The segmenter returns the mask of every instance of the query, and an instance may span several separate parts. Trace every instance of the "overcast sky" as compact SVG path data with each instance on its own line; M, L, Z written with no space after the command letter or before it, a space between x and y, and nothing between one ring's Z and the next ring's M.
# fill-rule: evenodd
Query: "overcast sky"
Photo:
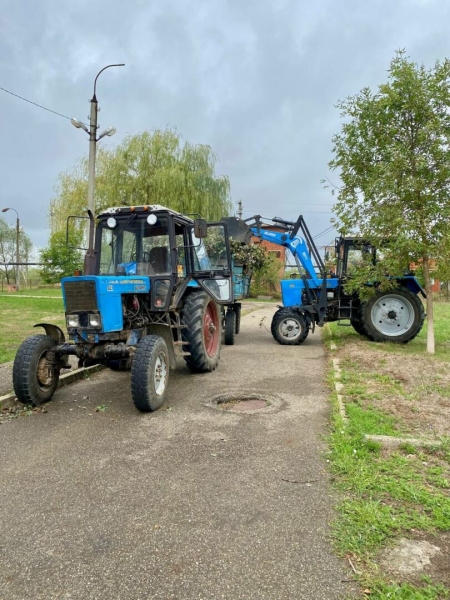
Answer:
M0 18L0 86L69 117L87 121L94 79L99 70L110 63L126 63L125 67L106 70L97 81L100 127L116 126L117 134L103 143L114 146L126 135L173 125L188 142L210 145L219 158L216 172L230 177L232 201L243 200L245 218L257 214L295 220L302 213L314 236L329 228L333 198L320 182L325 176L339 186L338 175L328 172L332 135L341 129L336 102L369 86L373 89L386 80L389 63L396 50L404 47L413 61L429 66L450 55L450 3L446 0L262 0L117 0L106 2L50 0L3 0ZM45 246L48 238L48 209L59 173L72 168L77 158L88 153L87 135L64 119L0 91L1 134L0 138L1 166L0 207L11 206L19 212L21 224L36 246ZM333 231L316 239L321 246L333 240ZM15 223L15 213L2 215L8 222Z

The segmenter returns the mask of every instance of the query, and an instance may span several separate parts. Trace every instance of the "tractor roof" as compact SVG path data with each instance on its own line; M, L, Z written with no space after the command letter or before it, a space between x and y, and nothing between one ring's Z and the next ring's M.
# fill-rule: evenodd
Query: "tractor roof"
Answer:
M120 214L127 215L134 213L138 214L165 213L179 218L192 224L193 220L189 217L184 215L170 208L157 204L153 205L131 206L115 207L111 207L100 212L97 216L100 217L105 217L113 215L116 216Z

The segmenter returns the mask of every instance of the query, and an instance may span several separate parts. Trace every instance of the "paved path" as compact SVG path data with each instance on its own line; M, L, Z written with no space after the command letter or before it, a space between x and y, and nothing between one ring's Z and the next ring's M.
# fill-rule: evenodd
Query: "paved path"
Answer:
M171 373L168 399L163 409L151 414L140 414L133 408L129 390L129 374L107 371L59 390L45 412L8 421L0 426L0 500L2 509L0 535L0 599L5 600L99 599L256 600L333 600L350 595L348 566L333 555L327 535L333 500L322 454L329 408L324 385L324 351L319 334L311 335L302 347L278 346L269 333L273 308L269 306L244 316L236 345L223 347L220 367L211 374L192 375L183 367ZM212 400L227 391L232 398L257 395L272 400L267 412L237 413L210 407ZM108 408L103 412L94 411L100 404Z

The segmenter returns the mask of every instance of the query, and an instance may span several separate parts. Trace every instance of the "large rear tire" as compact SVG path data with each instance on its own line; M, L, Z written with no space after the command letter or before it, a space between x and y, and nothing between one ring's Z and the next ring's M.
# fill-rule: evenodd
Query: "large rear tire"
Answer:
M271 327L271 332L274 338L279 344L286 345L299 345L305 341L309 332L309 324L302 314L294 310L284 308L280 308L275 314L272 320Z
M353 328L359 335L366 336L366 334L365 330L361 321L357 319L351 319L350 321Z
M191 354L184 357L188 368L195 373L213 371L217 366L220 357L221 341L221 319L219 306L212 299L209 295L202 291L192 293L186 298L181 315L182 324L186 326L182 331L183 340L188 342L185 349Z
M418 296L406 288L401 287L390 291L377 293L362 305L361 310L362 326L368 338L373 341L382 342L407 343L417 336L423 325L425 315L422 303Z
M60 371L55 361L48 362L47 357L52 348L56 346L56 342L51 337L41 334L32 336L25 340L18 349L14 362L13 369L13 386L17 398L21 403L39 405L51 399L58 385Z
M235 341L236 317L236 312L232 309L228 309L225 316L225 324L224 339L225 345L234 345Z
M140 340L137 346L131 369L131 391L134 404L137 409L143 412L150 412L159 409L165 400L169 377L169 356L167 346L163 338L155 335L148 335Z

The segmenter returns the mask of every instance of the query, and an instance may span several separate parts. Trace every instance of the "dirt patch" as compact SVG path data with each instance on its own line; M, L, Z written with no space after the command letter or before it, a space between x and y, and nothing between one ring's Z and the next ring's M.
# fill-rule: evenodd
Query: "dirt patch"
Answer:
M428 576L435 582L439 582L450 588L450 571L449 567L450 545L450 532L439 532L435 534L413 533L409 539L403 538L398 540L395 546L385 549L379 556L377 561L386 572L402 581L417 585L421 585L424 576Z
M345 347L339 349L339 358L342 368L351 370L353 365L357 365L358 372L364 375L364 382L367 392L363 397L358 396L358 401L367 406L373 406L397 418L412 435L422 436L432 438L450 434L450 368L448 363L424 356L395 353L383 350L381 345L374 350L367 341L346 342Z

